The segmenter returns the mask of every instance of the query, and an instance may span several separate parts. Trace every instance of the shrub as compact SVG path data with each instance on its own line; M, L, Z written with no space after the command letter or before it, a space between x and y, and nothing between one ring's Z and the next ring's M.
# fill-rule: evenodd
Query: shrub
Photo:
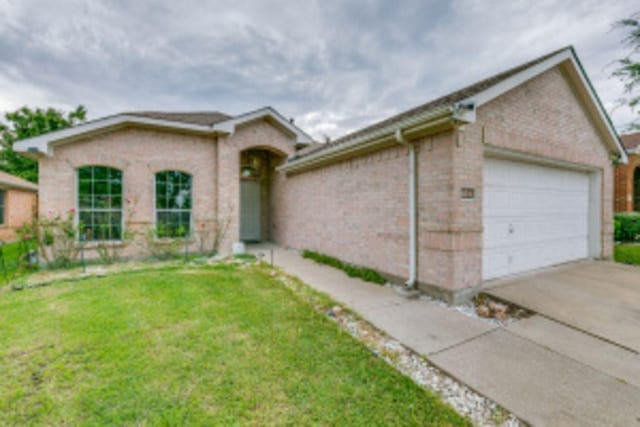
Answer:
M32 226L33 234L37 240L40 256L50 268L68 268L77 257L79 250L76 239L79 229L74 220L75 216L75 210L71 209L63 215L59 215L44 217L34 222Z
M640 213L635 212L631 213L619 213L614 216L614 237L616 241L636 241L640 239Z
M348 276L360 278L366 281L384 285L387 281L381 274L374 270L366 267L362 267L347 263L333 257L312 251L304 250L301 255L305 258L311 259L316 262L334 267L343 270Z
M147 227L140 235L138 242L144 254L159 260L168 260L177 258L185 243L185 238L163 238L161 233L160 236L156 227Z
M198 245L198 249L201 255L208 256L212 256L217 254L228 229L230 221L230 216L225 216L219 219L196 221L198 225L193 231L193 233Z

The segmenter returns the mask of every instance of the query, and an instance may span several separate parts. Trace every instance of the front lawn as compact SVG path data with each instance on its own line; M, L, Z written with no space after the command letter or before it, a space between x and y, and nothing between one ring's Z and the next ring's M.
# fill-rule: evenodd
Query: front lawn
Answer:
M640 244L616 244L614 247L614 258L616 262L626 263L627 264L640 265Z
M2 261L0 261L0 283L4 283L13 278L16 274L20 274L23 272L19 271L20 265L20 257L24 255L24 243L20 242L13 242L2 245ZM36 249L37 247L34 242L30 242L28 248L31 249ZM1 265L3 261L5 265Z
M468 425L468 421L378 358L303 299L270 275L266 267L245 267L227 264L211 267L148 270L18 291L0 290L0 425L223 425L236 424L267 425Z

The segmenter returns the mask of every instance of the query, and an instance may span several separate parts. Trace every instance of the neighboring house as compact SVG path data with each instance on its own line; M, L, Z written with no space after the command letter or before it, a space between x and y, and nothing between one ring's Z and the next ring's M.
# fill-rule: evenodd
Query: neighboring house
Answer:
M222 249L229 252L234 242L271 240L283 246L321 251L351 263L368 266L453 302L470 297L483 281L583 258L608 258L612 255L613 159L626 162L626 154L573 49L562 49L325 144L314 144L304 132L269 107L232 118L220 113L125 113L16 143L15 149L40 160L40 212L61 212L77 206L80 221L108 231L106 238L118 239L124 227L157 226L166 237L194 231L207 222L230 221ZM132 209L123 199L135 199Z
M635 211L640 212L640 132L630 134L622 135L621 140L628 153L629 160L627 164L618 165L615 170L615 212L630 212Z
M33 220L37 212L37 207L38 185L4 172L0 171L0 241L7 242L12 241L17 239L15 231L20 226Z

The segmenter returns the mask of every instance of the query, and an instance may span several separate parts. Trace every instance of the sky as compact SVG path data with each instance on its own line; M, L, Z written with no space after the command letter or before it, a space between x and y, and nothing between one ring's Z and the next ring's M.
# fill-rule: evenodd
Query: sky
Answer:
M102 1L0 0L0 113L26 106L69 110L82 103L91 119L120 112L138 110L189 111L221 111L233 115L271 105L317 139L334 138L559 48L573 44L616 127L621 130L635 117L628 108L616 107L616 102L623 94L623 84L610 76L614 61L627 55L630 50L621 43L625 32L611 29L614 22L640 11L637 0L602 1L402 0L273 0L243 0L221 1L193 0L122 0Z

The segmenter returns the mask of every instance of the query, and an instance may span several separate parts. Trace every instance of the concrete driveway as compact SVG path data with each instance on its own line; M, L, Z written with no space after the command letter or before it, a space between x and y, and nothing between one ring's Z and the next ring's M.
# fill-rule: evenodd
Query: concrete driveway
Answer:
M527 308L543 316L636 352L640 352L640 267L629 266L610 262L583 262L560 267L541 273L495 283L486 292L494 296Z

